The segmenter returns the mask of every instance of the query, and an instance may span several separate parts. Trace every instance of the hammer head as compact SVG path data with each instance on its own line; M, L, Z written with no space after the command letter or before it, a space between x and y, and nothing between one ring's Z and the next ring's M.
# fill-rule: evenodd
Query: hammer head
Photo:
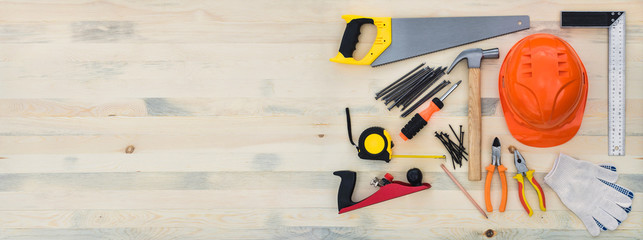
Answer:
M462 60L467 58L468 68L480 68L480 63L483 58L499 58L499 49L497 48L483 50L480 48L475 48L469 49L463 51L459 54L451 65L448 69L446 73L449 74L453 67L458 64Z

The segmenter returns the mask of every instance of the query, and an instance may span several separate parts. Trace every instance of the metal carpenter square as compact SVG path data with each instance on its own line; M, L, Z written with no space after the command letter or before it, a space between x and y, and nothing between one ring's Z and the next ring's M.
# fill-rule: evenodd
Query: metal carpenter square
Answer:
M609 38L608 89L608 111L609 115L608 126L608 151L610 156L621 156L625 155L625 65L625 12L621 11L615 12L562 12L561 17L561 27L600 27L609 28Z

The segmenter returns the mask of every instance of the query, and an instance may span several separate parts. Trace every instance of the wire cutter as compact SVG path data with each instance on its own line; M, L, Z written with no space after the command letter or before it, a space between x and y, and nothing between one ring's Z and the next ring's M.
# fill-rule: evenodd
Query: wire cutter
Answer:
M533 212L527 201L525 197L524 182L525 177L529 181L536 191L538 195L540 208L542 211L546 211L545 195L540 185L537 181L533 176L535 170L529 170L523 157L517 149L511 149L511 146L509 151L513 150L514 156L514 162L517 170L517 174L513 178L518 181L519 195L520 201L524 208L531 217Z
M492 160L491 164L486 167L487 173L485 184L485 198L486 208L489 213L493 211L490 194L491 182L494 172L497 167L502 187L502 196L499 211L504 212L506 207L507 193L507 185L505 173L507 169L501 162L501 151L499 139L496 137L494 140L492 147Z

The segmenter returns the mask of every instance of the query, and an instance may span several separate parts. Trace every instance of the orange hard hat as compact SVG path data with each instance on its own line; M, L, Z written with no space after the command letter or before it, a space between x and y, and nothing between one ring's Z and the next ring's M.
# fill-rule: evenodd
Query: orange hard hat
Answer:
M575 135L580 127L585 108L588 90L588 82L586 70L575 50L565 40L550 34L534 34L524 38L515 44L504 59L499 76L499 95L506 122L511 133L517 140L526 145L536 147L551 147L565 143Z

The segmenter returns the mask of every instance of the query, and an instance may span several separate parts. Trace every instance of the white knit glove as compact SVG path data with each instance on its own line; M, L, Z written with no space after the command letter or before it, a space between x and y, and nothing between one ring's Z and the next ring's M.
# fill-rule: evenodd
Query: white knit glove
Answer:
M579 217L584 224L591 235L595 236L599 235L600 231L607 229L612 230L616 229L621 222L625 220L632 204L633 192L615 183L618 177L615 167L610 165L599 166L589 162L577 160L567 155L561 153L556 160L552 169L544 178L545 182L554 190L564 204L568 208Z

